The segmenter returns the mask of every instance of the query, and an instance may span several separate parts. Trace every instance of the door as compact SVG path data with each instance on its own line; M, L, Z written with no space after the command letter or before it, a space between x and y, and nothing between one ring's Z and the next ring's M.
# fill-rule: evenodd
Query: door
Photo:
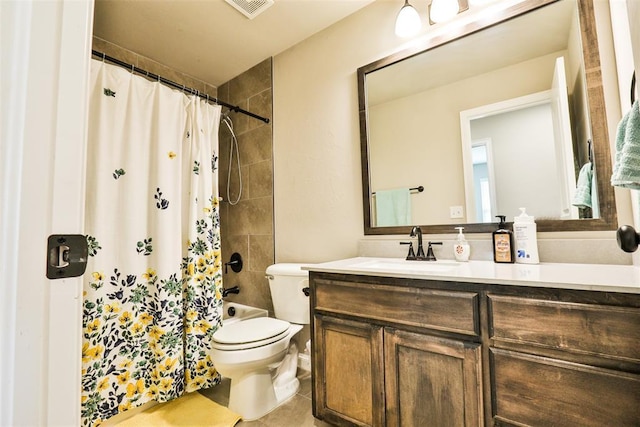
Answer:
M338 425L379 426L384 425L384 407L383 384L384 383L382 327L364 323L317 315L314 318L314 349L313 366L315 382L314 398L314 415L324 420Z
M45 275L47 236L58 233L81 234L84 208L84 149L86 142L87 88L93 9L93 1L62 0L54 2L26 1L0 2L2 26L2 129L0 164L0 261L0 321L0 425L80 425L81 278L48 280Z
M423 427L456 426L476 427L484 425L482 396L481 361L481 345L386 328L384 334L385 360L385 386L387 426L408 427Z
M563 57L557 57L555 64L551 92L552 99L551 104L555 147L556 151L556 165L560 180L561 207L560 218L564 219L579 218L578 209L571 204L575 193L576 183L576 179L569 107L565 66Z

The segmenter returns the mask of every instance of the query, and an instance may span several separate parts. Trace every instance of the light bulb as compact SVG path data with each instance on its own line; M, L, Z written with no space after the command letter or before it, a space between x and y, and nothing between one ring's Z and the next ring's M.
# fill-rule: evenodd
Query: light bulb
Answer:
M473 7L485 5L494 1L496 0L469 0L469 6Z
M435 23L443 22L455 17L459 10L459 5L457 0L432 0L430 7L430 20Z
M405 0L405 4L398 13L395 26L395 34L400 37L409 37L418 33L421 27L421 22L420 17L415 8L408 3L408 0Z

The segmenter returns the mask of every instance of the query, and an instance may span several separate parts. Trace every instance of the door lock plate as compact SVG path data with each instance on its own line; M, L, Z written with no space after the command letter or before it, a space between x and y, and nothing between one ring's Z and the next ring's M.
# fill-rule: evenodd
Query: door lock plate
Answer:
M46 276L50 279L56 279L82 276L86 269L88 253L88 246L86 236L82 235L50 235L48 239L47 248L47 263Z

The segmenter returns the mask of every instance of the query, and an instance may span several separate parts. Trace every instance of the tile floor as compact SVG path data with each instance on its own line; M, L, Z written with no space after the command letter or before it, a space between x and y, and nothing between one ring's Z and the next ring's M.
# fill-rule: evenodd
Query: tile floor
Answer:
M331 425L319 420L315 419L312 414L311 405L311 379L309 374L298 377L301 384L298 393L287 402L276 409L272 412L257 420L251 421L240 421L235 427L331 427ZM223 378L223 382L217 386L210 389L200 391L204 396L224 406L228 406L230 380Z

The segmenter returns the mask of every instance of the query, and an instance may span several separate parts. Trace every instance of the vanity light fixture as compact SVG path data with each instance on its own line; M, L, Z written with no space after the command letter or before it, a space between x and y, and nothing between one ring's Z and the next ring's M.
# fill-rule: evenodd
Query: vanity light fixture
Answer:
M467 0L432 0L429 6L429 19L430 25L447 21L453 18L458 14L468 9L469 7Z
M408 0L405 0L405 3L397 15L395 26L395 34L400 37L410 37L417 34L421 27L421 20L419 15L415 8L411 5L410 5Z
M430 22L434 23L438 23L447 21L457 15L459 8L456 0L432 0L432 1L429 7L429 14Z
M470 5L474 7L479 6L484 6L497 0L428 0L428 20L431 25L448 21L457 15L469 9ZM415 35L420 31L421 25L421 19L416 9L410 4L408 0L405 1L397 16L395 26L395 34L400 37L406 38Z

